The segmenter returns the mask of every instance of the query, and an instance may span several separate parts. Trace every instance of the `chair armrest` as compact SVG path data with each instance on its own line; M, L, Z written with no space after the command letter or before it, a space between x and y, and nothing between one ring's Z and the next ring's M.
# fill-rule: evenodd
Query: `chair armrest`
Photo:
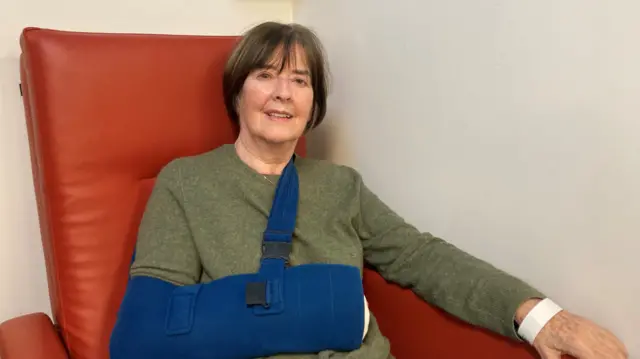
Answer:
M428 358L451 359L467 358L472 359L486 358L497 359L534 359L538 357L534 349L527 344L506 338L480 328L472 326L459 320L422 300L410 290L402 288L385 280L377 273L370 269L365 269L363 282L370 309L377 321L381 331L390 340L392 352L397 359Z
M33 313L8 320L0 325L0 358L5 359L68 359L68 356L60 338L49 317L43 313Z

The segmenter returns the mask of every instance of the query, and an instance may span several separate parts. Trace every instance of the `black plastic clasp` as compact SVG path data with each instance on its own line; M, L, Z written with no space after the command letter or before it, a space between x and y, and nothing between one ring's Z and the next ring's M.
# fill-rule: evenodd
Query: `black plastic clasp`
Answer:
M292 242L287 242L265 241L262 246L262 259L283 259L288 265L289 261L289 257L292 249Z

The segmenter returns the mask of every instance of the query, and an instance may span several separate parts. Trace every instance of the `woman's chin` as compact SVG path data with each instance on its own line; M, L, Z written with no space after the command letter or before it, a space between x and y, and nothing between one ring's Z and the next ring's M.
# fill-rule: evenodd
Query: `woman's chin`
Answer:
M300 135L296 132L288 131L269 131L269 133L266 133L262 136L267 142L275 144L281 144L293 142L299 139Z

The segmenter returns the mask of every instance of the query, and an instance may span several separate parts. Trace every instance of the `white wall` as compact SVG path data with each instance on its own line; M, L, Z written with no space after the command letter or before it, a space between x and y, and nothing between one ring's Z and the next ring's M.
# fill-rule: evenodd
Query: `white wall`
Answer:
M640 358L640 340L635 331L640 319L640 264L640 46L639 1L569 0L565 1L383 0L299 0L294 8L294 20L315 27L328 49L335 79L329 120L309 141L314 154L357 167L371 187L407 220L532 283L569 309L609 327L627 343L634 358Z
M186 1L158 0L129 0L95 1L69 0L58 1L36 0L6 1L0 0L0 322L15 316L36 311L50 312L42 251L33 190L22 102L18 89L19 77L19 49L18 38L22 29L27 26L35 26L67 30L113 32L129 32L220 35L238 34L255 23L267 20L291 21L292 5L290 0L208 0Z

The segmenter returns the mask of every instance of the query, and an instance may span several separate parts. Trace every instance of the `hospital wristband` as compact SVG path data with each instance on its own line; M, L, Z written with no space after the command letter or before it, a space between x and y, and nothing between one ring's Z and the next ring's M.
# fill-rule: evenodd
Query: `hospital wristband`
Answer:
M562 308L555 303L549 298L545 298L536 305L525 317L518 329L518 335L531 344L532 344L539 333L546 324L558 313L563 310Z

